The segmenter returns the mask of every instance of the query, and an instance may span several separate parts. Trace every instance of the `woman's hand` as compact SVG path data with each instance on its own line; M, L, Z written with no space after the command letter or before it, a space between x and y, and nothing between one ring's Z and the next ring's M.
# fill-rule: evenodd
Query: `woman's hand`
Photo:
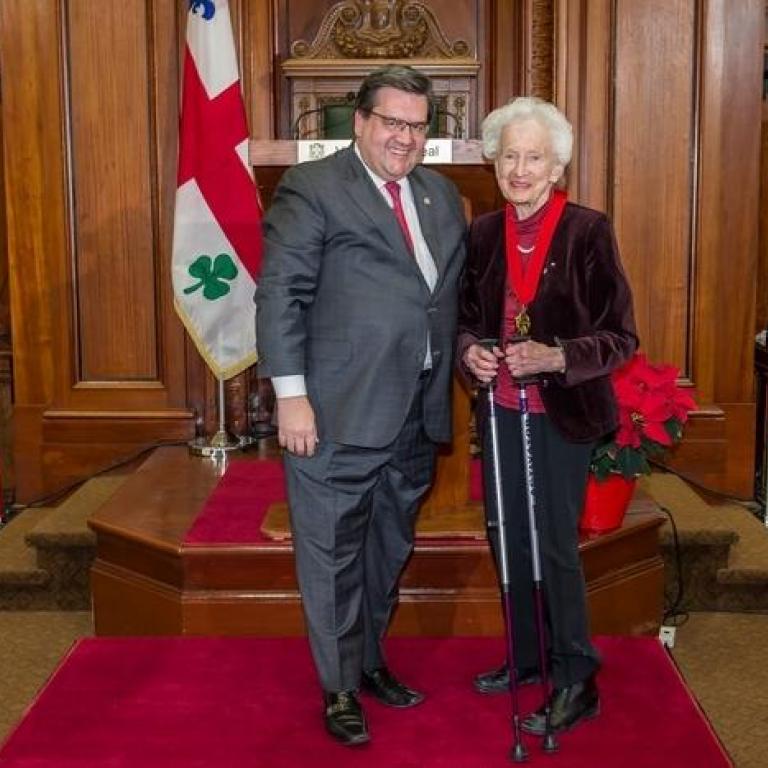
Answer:
M516 378L523 378L545 372L565 372L565 358L563 350L559 347L552 347L533 341L526 341L517 343L507 343L505 349L504 360L512 376Z
M468 347L463 356L463 362L477 380L486 385L495 378L498 372L499 360L504 356L501 350L498 346L493 346L490 350L478 343L474 343Z

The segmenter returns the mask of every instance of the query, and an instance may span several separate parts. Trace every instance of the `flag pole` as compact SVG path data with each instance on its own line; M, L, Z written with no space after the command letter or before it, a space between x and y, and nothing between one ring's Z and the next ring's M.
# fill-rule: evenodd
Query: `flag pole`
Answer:
M226 432L224 378L235 376L257 362L253 299L262 259L261 203L248 157L249 135L228 1L224 0L206 0L185 3L188 7L182 77L176 198L171 266L175 308L190 337L218 381L219 430L212 437L200 436L189 445L192 454L218 458L255 442L249 437L231 436Z
M226 430L225 417L225 391L223 378L217 378L218 384L218 412L219 422L217 432L210 438L198 437L188 443L190 455L220 458L233 451L239 450L255 442L252 438L246 436L238 437L230 435Z

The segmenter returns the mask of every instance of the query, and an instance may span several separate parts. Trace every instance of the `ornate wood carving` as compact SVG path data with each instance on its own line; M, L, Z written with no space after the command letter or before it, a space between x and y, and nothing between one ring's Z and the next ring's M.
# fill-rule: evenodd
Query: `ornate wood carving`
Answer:
M531 14L530 37L530 94L534 95L549 101L553 100L554 60L554 5L553 0L534 0Z
M442 30L432 10L422 3L405 0L344 0L332 7L323 19L316 37L311 44L304 40L297 40L291 47L291 54L297 58L405 59L417 57L443 59L468 57L470 49L466 41L460 39L450 42Z

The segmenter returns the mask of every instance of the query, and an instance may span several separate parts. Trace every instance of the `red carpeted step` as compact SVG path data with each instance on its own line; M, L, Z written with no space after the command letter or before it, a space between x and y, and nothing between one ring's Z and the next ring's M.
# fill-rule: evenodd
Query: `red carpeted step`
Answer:
M232 462L222 477L184 538L184 544L188 546L208 546L264 543L268 541L260 529L268 507L275 502L286 499L284 470L280 459L273 460ZM479 460L473 460L470 469L470 499L481 500L483 495L482 486L481 465Z
M79 768L96 765L113 768L288 767L445 768L488 768L508 766L510 704L507 696L483 697L471 692L471 676L499 662L503 642L494 638L394 638L389 645L391 666L404 681L428 693L425 703L411 710L392 710L364 697L373 742L354 751L337 745L322 728L320 696L305 640L293 638L93 638L79 641L0 751L2 768ZM687 766L723 768L731 764L667 654L654 638L603 637L596 640L605 660L601 676L602 716L560 736L560 753L554 757L540 754L538 739L528 738L530 765L639 768ZM538 705L538 689L526 688L520 697L524 712Z

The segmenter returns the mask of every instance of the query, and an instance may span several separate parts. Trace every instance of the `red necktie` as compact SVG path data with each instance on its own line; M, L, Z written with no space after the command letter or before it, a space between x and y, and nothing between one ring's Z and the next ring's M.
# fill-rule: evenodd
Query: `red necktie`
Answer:
M410 253L414 254L414 248L412 238L408 226L401 200L401 188L397 181L389 181L384 185L392 200L393 204L393 211L402 231Z

